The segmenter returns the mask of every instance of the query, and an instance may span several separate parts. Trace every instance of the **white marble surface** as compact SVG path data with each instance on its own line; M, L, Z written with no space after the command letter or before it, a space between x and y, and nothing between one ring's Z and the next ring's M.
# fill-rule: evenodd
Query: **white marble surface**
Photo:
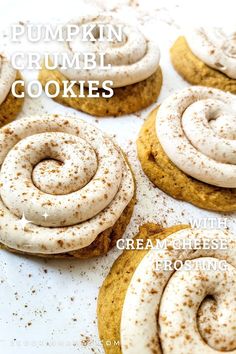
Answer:
M88 261L57 261L17 256L1 250L0 255L0 346L3 354L75 354L104 353L98 338L96 319L96 302L98 290L112 263L120 252L115 248L105 257ZM146 33L159 43L161 50L161 66L163 71L164 83L158 102L160 103L163 99L176 90L188 86L175 72L171 65L168 52L171 44L181 31L181 27L196 22L210 22L225 23L231 20L233 2L225 1L219 5L209 1L163 1L135 0L131 1L99 0L71 0L63 1L1 0L0 26L2 30L0 49L9 54L16 50L38 50L42 52L46 49L42 44L31 46L23 39L21 43L13 46L9 41L7 29L10 23L17 21L43 23L62 22L75 16L96 11L102 12L110 10L120 13L123 17L141 25ZM138 202L131 222L126 232L126 237L131 237L136 234L139 225L144 222L151 221L159 222L164 225L170 225L188 222L191 218L214 217L219 215L201 210L186 203L174 200L152 186L141 170L136 155L135 139L145 118L152 107L137 114L115 119L110 118L96 119L68 108L62 107L43 95L38 99L27 98L21 116L28 114L61 113L85 119L112 135L128 155L136 176L138 189L137 194ZM230 215L228 221L229 228L236 231L235 215ZM37 73L25 70L23 73L26 80L36 77Z

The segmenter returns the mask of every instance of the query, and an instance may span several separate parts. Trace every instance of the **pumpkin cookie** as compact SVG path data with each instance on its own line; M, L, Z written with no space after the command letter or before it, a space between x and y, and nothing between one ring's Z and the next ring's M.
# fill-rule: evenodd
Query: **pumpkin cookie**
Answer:
M115 243L117 238L121 238L130 220L135 202L135 185L133 176L129 165L120 149L113 143L111 139L96 128L80 120L58 116L46 116L41 118L37 117L28 117L12 122L0 130L1 197L0 204L0 240L2 247L14 252L45 257L65 257L88 258L105 254Z
M95 116L118 116L135 112L145 108L155 102L160 92L162 83L162 73L159 64L160 53L157 45L150 41L141 33L139 29L122 23L118 20L109 16L83 17L72 23L82 28L85 26L95 25L96 34L99 36L99 25L107 26L112 25L117 27L121 25L122 33L122 40L104 41L95 40L95 42L83 42L79 35L69 42L63 43L58 43L58 48L57 52L60 53L58 66L51 69L54 64L55 60L52 55L46 63L46 56L43 67L39 74L39 78L44 88L52 79L58 83L60 88L59 92L55 94L56 91L55 86L48 85L48 90L51 95L55 95L54 100L60 103ZM89 52L95 53L97 60L97 66L90 70L79 67L75 65L71 68L67 67L63 64L62 53L67 54L70 58L77 55L85 54ZM97 97L90 97L88 85L91 80L96 81L98 85ZM71 82L74 81L73 90L73 94L65 95L63 83L67 81ZM107 97L103 84L106 80L112 82L113 96ZM105 69L99 62L100 55L106 51L105 58L106 64L111 66ZM84 81L86 87L82 91L79 82Z
M18 98L13 95L11 91L11 87L15 80L20 80L21 78L20 73L12 68L11 64L8 61L4 56L0 56L0 127L10 122L15 119L20 112L23 105L24 98ZM19 95L23 92L23 88L17 84L15 90L17 95Z
M226 302L232 306L230 311L235 311L236 302L231 300L236 294L234 283L236 272L236 236L222 230L202 230L192 229L183 225L176 226L166 229L154 224L143 225L135 239L143 240L143 249L126 249L113 265L100 290L97 309L99 334L106 354L128 354L139 353L146 354L153 353L160 354L164 352L173 354L177 352L181 354L198 353L216 353L220 351L225 352L236 349L235 330L236 317L229 314L225 320L226 326L219 326L218 320L225 311ZM228 239L228 248L224 250L214 248L213 243L221 244L222 239ZM221 270L223 260L228 267ZM215 266L214 271L208 272L210 266ZM209 242L209 248L203 246L205 241ZM164 247L157 246L162 239ZM154 247L150 249L150 241ZM218 294L215 300L211 299ZM218 310L213 311L213 307Z
M209 87L213 87L236 94L236 50L235 52L236 45L235 34L227 35L220 29L210 29L206 30L201 28L190 32L184 37L182 36L177 39L170 51L171 58L173 65L179 74L188 82L195 85L201 85Z
M158 187L175 198L189 202L201 208L215 211L226 212L236 211L236 161L234 152L236 148L235 99L233 95L219 90L202 87L191 87L178 92L165 100L159 109L152 112L141 129L137 143L138 154L143 170L150 180Z

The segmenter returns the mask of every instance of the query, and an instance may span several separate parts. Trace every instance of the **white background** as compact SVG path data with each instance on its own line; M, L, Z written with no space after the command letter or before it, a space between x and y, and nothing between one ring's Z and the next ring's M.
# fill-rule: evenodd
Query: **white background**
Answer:
M44 260L10 254L4 251L0 251L0 349L5 354L45 354L104 353L98 338L96 320L96 302L98 290L112 263L120 252L115 248L105 257L88 261L66 261ZM161 66L163 71L164 83L158 103L177 89L189 86L174 72L169 59L169 47L186 25L203 22L228 25L235 15L231 1L225 1L218 4L212 1L118 1L67 0L63 1L1 0L0 26L4 32L1 37L0 49L9 55L15 50L38 50L43 52L44 48L42 43L31 48L25 41L13 46L9 41L8 30L10 23L21 21L25 23L33 22L42 23L64 22L82 14L110 10L120 13L125 18L143 27L144 32L159 44L161 51ZM144 222L151 221L159 222L164 225L170 225L189 222L190 219L218 215L213 213L202 211L186 203L174 200L152 186L142 172L136 156L135 140L143 121L152 107L140 113L128 117L96 119L68 108L62 107L44 95L38 99L27 98L21 115L36 114L40 117L45 113L60 113L85 119L113 136L128 155L136 176L138 189L137 193L138 201L132 220L126 232L126 237L133 237L137 232L138 226ZM25 70L23 74L26 80L37 77L37 73L29 72ZM236 231L234 214L229 219L229 228Z

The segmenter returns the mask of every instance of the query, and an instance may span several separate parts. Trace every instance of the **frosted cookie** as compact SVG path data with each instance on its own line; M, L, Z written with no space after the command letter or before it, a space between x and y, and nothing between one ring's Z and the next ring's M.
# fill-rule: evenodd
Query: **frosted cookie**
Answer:
M96 40L92 42L83 40L82 34L79 34L70 41L58 42L58 46L57 51L61 56L57 57L58 65L55 62L55 57L51 56L51 63L57 67L53 70L49 69L44 65L39 75L39 79L44 87L52 80L57 81L60 85L60 91L54 99L60 103L95 116L118 116L135 112L144 108L155 102L159 94L162 83L162 75L159 63L160 54L158 46L154 43L146 38L142 32L137 28L120 22L121 21L109 16L90 16L80 18L76 21L69 24L80 26L96 25L92 33L99 38L99 24L105 27L109 25L118 26L122 29L122 40L114 38L112 41L102 41ZM87 53L95 53L97 64L95 68L87 70L78 65L71 67L65 67L62 61L62 56L63 52L71 58L77 54L84 55ZM74 98L70 93L68 98L64 96L63 81L78 82L83 81L87 87L89 81L94 80L98 82L99 89L97 93L100 97L88 97L88 87L83 88L83 93L78 83L73 86ZM104 81L111 80L113 83L112 88L114 92L112 97L108 98L102 95L106 93L102 87ZM101 63L100 54L105 53L105 65L110 67L105 69ZM50 94L55 94L55 87L48 86ZM80 97L82 93L86 97Z
M175 198L189 202L199 207L215 211L228 212L236 210L236 160L235 156L236 142L236 101L234 95L215 89L200 87L190 87L182 90L172 95L163 102L159 109L152 112L141 129L137 143L138 155L144 172L156 186Z
M17 252L47 257L70 257L87 258L105 254L123 234L132 214L135 201L134 193L135 187L132 172L121 150L115 145L111 139L99 130L83 121L72 118L56 116L35 117L31 116L15 121L0 129L0 163L1 167L0 178L0 242L2 247Z
M170 51L172 63L177 71L184 79L192 84L218 88L227 91L234 93L236 93L236 32L232 32L228 33L221 28L197 28L188 31L184 37L182 36L177 39Z
M12 85L15 80L21 79L20 73L15 70L4 56L0 54L0 127L10 122L15 119L21 110L23 103L23 98L17 98L13 95L11 91ZM16 85L16 92L19 96L23 90L21 86Z
M236 273L236 236L226 231L220 230L199 230L187 228L183 225L173 227L163 230L159 227L154 225L145 225L136 238L144 240L144 247L150 240L157 248L142 250L126 250L114 263L100 290L97 307L99 334L106 354L163 354L198 354L236 353L236 285L235 281ZM215 249L213 244L221 245L222 239L227 240L227 245L224 250L219 248ZM166 241L165 247L157 247L160 240Z

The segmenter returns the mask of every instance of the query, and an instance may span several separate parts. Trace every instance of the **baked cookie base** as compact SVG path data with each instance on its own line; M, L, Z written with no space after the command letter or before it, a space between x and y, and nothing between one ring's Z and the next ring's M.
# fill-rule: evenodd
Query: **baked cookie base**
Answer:
M170 54L172 63L177 72L182 76L185 80L194 85L200 85L209 87L213 87L236 94L236 80L230 78L221 72L211 68L194 55L189 47L185 38L181 35L176 41L170 50Z
M9 123L15 119L20 112L22 108L24 102L24 98L18 98L14 96L13 95L10 90L6 98L0 106L0 127L1 127ZM16 85L16 92L17 94L21 94L24 90L23 89L20 85ZM21 76L18 71L16 76L16 80L22 80Z
M133 113L145 108L155 102L160 92L162 84L162 72L160 66L154 74L147 79L137 83L123 87L114 89L114 95L110 98L105 98L101 97L96 98L80 97L73 98L67 97L63 97L62 82L64 80L68 80L62 73L57 70L48 70L44 66L40 72L38 78L44 88L48 81L53 80L57 81L60 85L61 89L59 95L53 99L59 103L95 116L118 116ZM79 85L74 85L73 89L77 97L80 94ZM50 87L50 93L54 94L54 89ZM84 93L87 97L88 91L85 87ZM99 94L103 91L99 88Z
M231 212L236 211L236 189L216 187L199 181L187 175L176 167L168 158L156 136L155 119L156 119L157 109L151 112L151 113L141 129L137 142L138 156L143 170L147 176L153 183L156 186L168 194L177 199L191 203L201 208L213 211L224 212Z
M143 258L148 252L148 250L125 250L119 258L114 263L100 290L98 300L97 310L99 335L103 345L106 354L122 354L120 343L120 325L123 305L128 287L134 273L137 267ZM179 225L164 229L160 225L152 224L146 224L141 227L138 235L133 239L144 239L144 246L147 239L155 240L158 239L162 240L173 233L187 227L186 225Z

